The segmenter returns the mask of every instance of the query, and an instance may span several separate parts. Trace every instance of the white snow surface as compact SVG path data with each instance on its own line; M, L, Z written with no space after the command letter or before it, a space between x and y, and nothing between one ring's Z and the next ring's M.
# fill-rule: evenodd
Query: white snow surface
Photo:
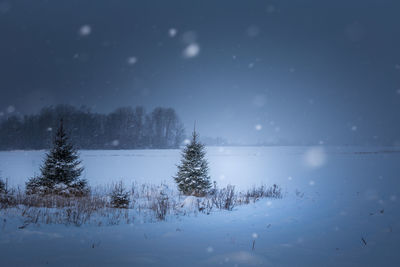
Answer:
M324 164L312 169L307 163L307 153L310 147L207 147L211 176L219 185L234 184L239 190L263 183L269 185L276 183L284 188L285 196L281 200L265 199L250 205L236 207L233 211L213 211L210 215L202 214L175 217L170 217L164 222L145 222L138 218L132 223L109 226L85 225L80 227L60 225L30 225L23 229L18 229L24 219L0 212L0 265L5 266L192 266L399 266L400 216L399 195L400 149L393 147L324 147ZM152 183L165 182L173 186L173 176L180 158L180 150L115 150L111 151L80 151L85 169L84 177L93 185L110 183L122 179L126 185L134 181ZM23 185L27 178L37 174L45 151L12 151L0 153L0 169L4 178L8 178L12 185Z
M181 206L183 206L181 207L189 210L193 210L198 204L197 205L198 198L194 196L187 196L183 201Z

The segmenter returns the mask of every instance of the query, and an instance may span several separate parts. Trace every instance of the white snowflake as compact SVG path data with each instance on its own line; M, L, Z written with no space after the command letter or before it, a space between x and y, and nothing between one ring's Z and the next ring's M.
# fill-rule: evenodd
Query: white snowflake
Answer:
M197 34L193 31L188 31L186 32L182 35L182 39L183 43L187 45L192 44L197 42Z
M356 131L357 130L357 126L353 125L351 128L352 131Z
M275 12L276 10L275 6L273 5L269 5L267 8L267 13L271 14Z
M177 30L174 28L170 28L168 32L169 36L171 37L175 37L177 33Z
M210 247L207 247L206 251L209 253L212 253L214 250L212 246L208 246Z
M253 233L252 236L255 240L256 239L258 238L258 234L257 233Z
M133 65L137 63L138 59L137 58L132 56L133 57L129 57L127 60L127 62L129 65Z
M262 130L262 125L260 124L256 124L254 128L256 128L254 129L258 131Z
M114 146L118 146L119 144L119 140L113 140L111 144Z
M191 43L185 48L183 52L183 56L186 58L192 58L198 56L198 55L200 52L200 46L196 43Z
M7 107L7 113L11 113L15 112L16 109L15 108L13 105L11 105Z
M6 2L0 2L0 14L5 14L11 10L11 7L10 3Z
M309 180L309 185L312 186L316 185L315 184L315 181L311 180L310 182Z
M258 27L254 25L253 25L249 27L248 27L246 31L247 35L250 37L255 37L259 35L260 34L260 30L259 27Z
M321 166L324 165L324 164L326 160L326 155L324 149L321 147L313 147L309 149L308 149L305 154L304 157L304 161L306 165L312 168L316 168Z
M79 34L82 36L87 36L91 34L92 30L91 26L89 25L85 25L81 26L79 30Z

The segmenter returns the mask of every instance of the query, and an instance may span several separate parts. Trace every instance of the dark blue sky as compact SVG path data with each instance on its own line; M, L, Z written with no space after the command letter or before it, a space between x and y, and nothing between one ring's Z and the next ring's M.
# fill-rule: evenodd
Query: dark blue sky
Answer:
M119 106L142 105L149 109L158 106L175 107L188 129L196 119L200 133L204 136L222 136L233 142L254 143L258 142L348 144L395 144L400 142L400 1L368 0L353 1L285 0L273 1L241 0L198 1L154 0L139 1L105 0L51 0L0 1L0 110L5 114L11 111L23 113L35 112L45 105L63 103L88 106L99 112L108 112Z

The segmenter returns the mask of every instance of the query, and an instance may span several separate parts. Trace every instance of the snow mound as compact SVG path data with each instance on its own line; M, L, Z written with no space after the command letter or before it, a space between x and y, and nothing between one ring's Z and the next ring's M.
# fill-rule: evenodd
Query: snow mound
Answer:
M187 210L193 210L197 208L198 206L198 198L194 196L187 196L182 203L181 207Z

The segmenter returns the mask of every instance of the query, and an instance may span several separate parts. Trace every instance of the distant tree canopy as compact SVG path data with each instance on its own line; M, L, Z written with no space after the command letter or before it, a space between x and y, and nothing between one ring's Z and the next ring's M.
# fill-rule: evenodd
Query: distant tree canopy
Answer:
M59 105L43 108L38 114L21 116L11 116L4 120L0 124L0 150L21 149L46 149L50 147L53 133L62 117L66 130L70 137L71 142L79 149L122 149L145 148L174 148L179 147L184 138L184 129L182 124L174 109L157 107L151 113L147 113L143 107L127 107L119 108L108 114L93 113L86 107L78 108L68 105Z

